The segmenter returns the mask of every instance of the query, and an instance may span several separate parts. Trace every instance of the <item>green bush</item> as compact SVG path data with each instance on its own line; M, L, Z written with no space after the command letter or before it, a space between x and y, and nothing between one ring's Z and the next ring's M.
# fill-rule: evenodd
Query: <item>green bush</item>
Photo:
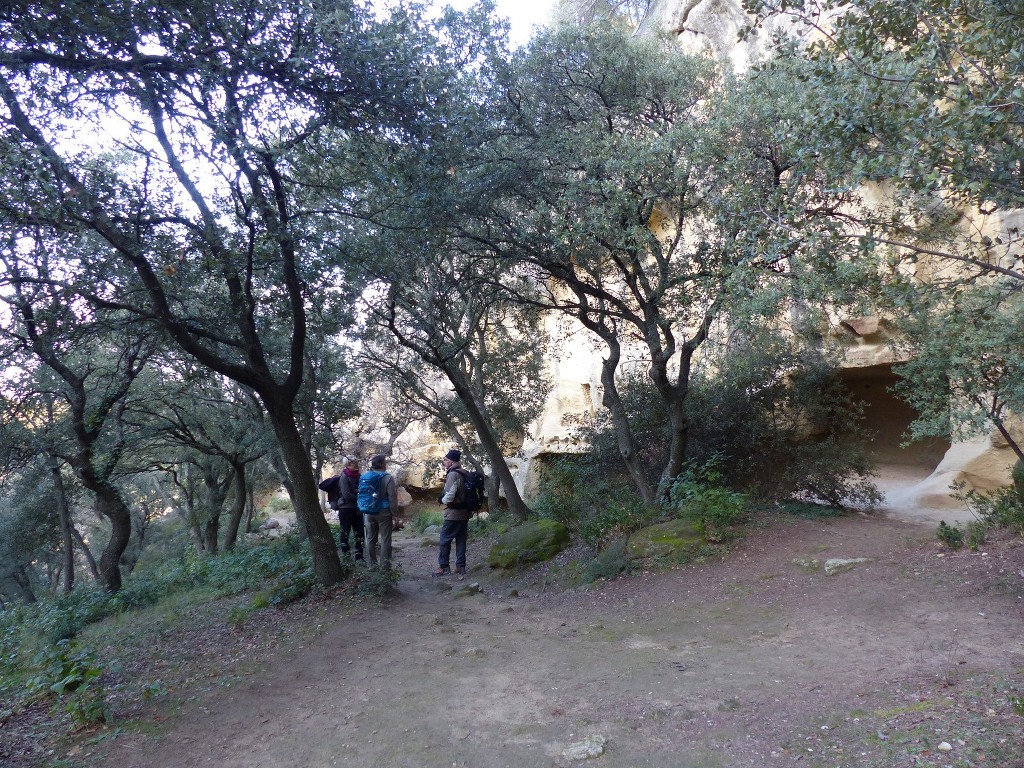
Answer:
M781 335L771 328L744 327L731 344L711 349L693 375L687 405L690 424L689 455L694 462L705 463L717 456L729 470L729 487L748 491L753 497L781 501L799 499L839 506L852 504L869 508L881 502L882 496L872 481L873 467L868 449L869 435L863 425L863 405L855 400L836 373L836 364L814 345L801 348L799 335Z
M395 594L396 588L402 574L401 568L394 564L390 569L358 568L354 571L353 577L354 591L355 595L382 600Z
M615 578L621 574L629 571L632 567L632 560L627 550L628 541L625 537L610 543L589 562L583 574L583 580L588 583L601 579L610 580Z
M620 469L602 460L602 454L595 452L588 454L564 456L544 460L541 469L541 495L530 504L540 518L562 523L572 533L600 551L608 543L663 518L664 512L659 506L647 504L637 493L633 485Z
M845 511L839 507L796 500L790 500L769 506L764 505L760 508L764 511L774 511L809 520L821 520L841 517Z
M58 707L68 713L77 726L83 727L110 720L110 712L102 682L103 671L92 654L75 646L70 640L62 640L55 644L44 648L31 659L35 674L28 680L28 690L35 695L54 696Z
M747 502L744 494L731 490L726 486L724 477L719 468L721 460L715 459L702 466L691 465L676 478L670 490L670 504L680 518L695 520L706 540L710 542L719 542L724 539L728 530L745 514Z
M1007 529L1019 535L1024 535L1024 493L1017 484L1018 464L1014 469L1014 486L986 491L979 491L966 488L966 484L962 482L953 483L952 487L954 497L964 502L979 521L990 529Z
M972 551L978 551L985 542L988 534L988 525L978 519L967 523L965 530L965 537L968 548Z
M295 533L255 544L240 545L235 551L208 557L190 548L176 561L153 564L130 575L121 591L113 595L97 585L77 587L71 594L44 598L35 603L0 613L0 663L12 669L25 664L24 659L35 651L75 637L84 627L115 614L152 605L163 598L186 589L210 588L215 595L228 596L270 585L268 602L277 606L302 598L315 586L309 548Z
M964 544L964 531L958 527L949 525L941 520L937 530L937 537L941 543L950 549L955 551L961 549Z

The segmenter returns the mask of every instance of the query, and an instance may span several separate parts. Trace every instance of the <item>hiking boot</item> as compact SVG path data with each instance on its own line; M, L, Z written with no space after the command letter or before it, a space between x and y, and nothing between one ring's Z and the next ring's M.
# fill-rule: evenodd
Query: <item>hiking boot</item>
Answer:
M433 571L432 575L435 577L439 577L449 575L451 574L450 568L446 567L439 567Z
M457 566L454 572L458 575L464 575L466 574L466 570L465 566Z

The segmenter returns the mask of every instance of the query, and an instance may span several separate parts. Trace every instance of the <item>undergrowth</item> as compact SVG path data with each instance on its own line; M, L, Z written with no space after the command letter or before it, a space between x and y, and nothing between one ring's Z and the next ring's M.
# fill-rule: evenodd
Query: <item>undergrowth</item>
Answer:
M100 666L86 648L75 643L74 638L86 627L108 618L139 610L184 593L202 594L207 601L248 591L257 592L250 605L231 610L226 623L240 628L253 610L272 605L281 606L303 597L316 586L309 548L296 533L263 542L242 545L234 551L208 557L189 549L184 555L135 570L116 595L94 585L77 587L71 594L48 597L0 612L0 677L5 681L1 689L13 699L49 697L81 727L108 719ZM381 574L358 579L355 592L377 595L397 580L397 576Z

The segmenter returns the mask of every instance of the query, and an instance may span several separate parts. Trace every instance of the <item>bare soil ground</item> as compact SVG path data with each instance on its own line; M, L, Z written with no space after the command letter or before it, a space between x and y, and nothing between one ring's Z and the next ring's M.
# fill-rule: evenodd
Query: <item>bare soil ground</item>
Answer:
M135 695L117 701L119 727L86 734L49 755L61 765L130 768L321 768L328 765L391 768L586 766L684 768L806 766L975 766L1024 767L1024 542L1006 537L978 552L943 553L930 526L858 515L826 520L779 517L755 526L720 559L657 572L640 572L566 592L552 586L569 558L509 577L486 569L484 543L470 541L471 572L465 580L430 578L436 551L413 532L399 534L396 560L404 572L396 598L379 606L336 594L256 613L240 631L224 622L231 604L217 603L184 622L134 633L137 644L120 674L138 680ZM867 558L849 570L826 576L822 566L828 558ZM583 762L569 750L590 737L593 756ZM151 701L136 694L159 689Z

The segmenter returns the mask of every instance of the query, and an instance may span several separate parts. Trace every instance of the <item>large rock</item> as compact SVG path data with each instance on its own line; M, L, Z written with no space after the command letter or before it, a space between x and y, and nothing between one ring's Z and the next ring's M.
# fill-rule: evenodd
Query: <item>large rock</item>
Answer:
M540 520L520 525L499 538L488 555L487 562L493 568L509 568L529 563L539 562L550 559L563 550L569 544L569 534L565 526L560 523L549 520Z
M678 552L696 548L704 544L705 540L696 521L688 519L677 519L644 528L632 534L628 539L627 552L631 559L643 559L669 556Z

